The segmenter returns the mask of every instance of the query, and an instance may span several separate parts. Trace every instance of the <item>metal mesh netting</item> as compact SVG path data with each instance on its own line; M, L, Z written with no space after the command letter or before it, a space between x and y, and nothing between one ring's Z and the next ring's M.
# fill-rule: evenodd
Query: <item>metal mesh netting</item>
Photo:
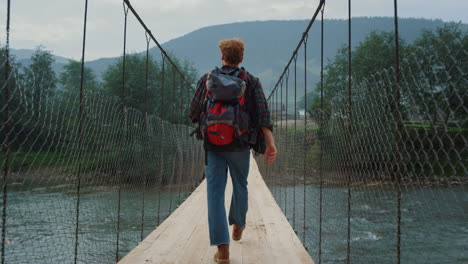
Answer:
M394 39L387 33L370 33L372 40L387 38L389 46L381 46L378 55L388 59L379 64L372 60L374 54L365 55L366 60L359 62L359 47L353 47L352 64L360 63L350 73L352 81L348 90L348 60L346 48L337 53L334 67L323 67L322 81L318 80L317 88L304 99L305 89L315 69L307 71L307 47L319 50L319 46L307 45L307 35L285 70L268 102L274 123L274 135L279 154L276 164L268 166L260 156L257 160L262 174L273 195L299 237L316 263L465 263L468 258L466 251L467 237L465 206L468 196L466 192L468 159L467 139L468 131L468 44L466 34L425 46L421 44L410 47L404 47L398 70L394 66ZM447 27L440 30L440 39L452 31ZM316 40L321 35L312 35Z
M80 94L59 89L52 93L45 95L46 86L31 92L13 68L8 85L2 81L0 93L5 101L5 90L9 90L8 104L1 104L2 117L6 116L6 105L8 105L8 128L3 118L0 128L2 146L6 145L5 133L8 133L9 156L8 161L8 176L2 175L2 185L7 184L7 188L5 235L5 263L72 263L77 245L77 262L82 263L110 263L122 257L132 249L170 214L202 180L203 158L201 144L189 137L192 128L182 123L169 122L153 115L148 115L130 108L125 108L125 114L122 120L121 99L89 90L84 98L85 113L80 134ZM2 149L0 166L6 167L6 149ZM181 111L186 112L185 102Z
M2 224L1 263L112 263L120 260L173 212L202 181L204 161L201 143L188 136L193 129L186 115L192 91L193 69L168 55L162 48L128 1L123 0L124 19L123 56L115 60L99 78L85 63L88 1L84 1L84 24L81 61L69 60L58 75L51 66L54 61L51 53L39 47L31 57L31 65L21 65L10 53L9 44L11 1L7 1L6 46L0 48L0 144ZM138 21L134 30L145 34L146 40L134 38L130 39L146 45L146 54L126 54L128 13ZM161 60L154 60L154 54L161 54ZM156 46L150 55L150 46L153 42Z

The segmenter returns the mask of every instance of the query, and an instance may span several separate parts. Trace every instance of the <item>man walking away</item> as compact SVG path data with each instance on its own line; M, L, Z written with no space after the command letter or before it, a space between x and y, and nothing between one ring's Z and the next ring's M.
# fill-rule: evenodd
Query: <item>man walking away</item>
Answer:
M233 225L233 232L232 239L236 241L240 240L246 224L246 215L248 208L248 202L247 179L249 170L250 148L253 148L256 153L264 154L267 162L271 164L275 161L277 152L272 133L272 125L267 103L259 80L238 65L243 61L244 47L243 39L229 39L218 42L221 53L222 67L203 75L198 82L196 92L192 100L189 112L192 122L198 123L197 138L203 139L206 159L205 173L207 184L208 218L210 242L211 246L217 246L218 250L213 259L219 263L229 263L229 245L230 241L225 209L224 201L227 178L227 170L229 169L233 186L233 192L228 217L229 225Z

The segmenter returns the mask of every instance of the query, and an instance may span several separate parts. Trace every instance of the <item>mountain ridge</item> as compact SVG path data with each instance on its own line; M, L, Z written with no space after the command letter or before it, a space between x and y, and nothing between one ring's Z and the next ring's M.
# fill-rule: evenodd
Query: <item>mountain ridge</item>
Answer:
M253 74L260 78L266 90L270 90L283 70L310 20L270 20L268 21L251 21L239 22L203 27L168 41L162 44L163 48L171 54L175 54L179 59L191 61L200 75L220 65L220 55L217 45L219 40L228 38L239 37L243 38L246 45L243 66ZM324 19L325 35L325 62L333 58L339 48L347 43L348 20L343 19ZM392 17L354 17L352 21L352 47L356 47L371 31L393 31L394 21ZM438 19L400 18L399 23L400 38L410 43L419 37L423 29L434 29L448 23ZM318 81L320 60L320 20L316 20L310 31L308 39L308 69L311 73L311 83ZM108 66L114 63L119 57L112 57L86 61L86 66L91 68L99 78ZM56 60L55 70L59 73L65 62L66 58L59 56L54 56ZM160 58L159 50L154 46L150 51L154 58ZM28 64L27 59L23 58L17 62ZM297 56L302 56L301 52ZM142 54L145 52L136 52Z

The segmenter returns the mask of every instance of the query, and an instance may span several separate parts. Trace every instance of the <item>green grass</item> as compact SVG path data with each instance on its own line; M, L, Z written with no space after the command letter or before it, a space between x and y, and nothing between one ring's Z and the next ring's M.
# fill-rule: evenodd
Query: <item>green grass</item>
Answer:
M49 164L53 163L60 158L59 154L55 152L16 152L11 154L10 159L10 168L13 170L18 170L23 168L36 167L43 165Z

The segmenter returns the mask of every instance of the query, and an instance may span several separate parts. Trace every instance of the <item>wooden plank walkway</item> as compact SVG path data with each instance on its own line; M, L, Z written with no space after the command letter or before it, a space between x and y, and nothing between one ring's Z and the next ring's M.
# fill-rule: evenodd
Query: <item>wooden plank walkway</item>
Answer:
M249 176L249 209L247 215L247 226L240 241L231 241L230 248L230 264L250 263L254 264L265 263L292 264L296 263L305 264L313 264L312 259L299 240L265 184L260 174L255 160L251 157L251 164ZM123 264L143 264L152 263L167 264L178 263L182 264L193 263L214 263L213 256L217 248L209 246L206 193L206 181L203 181L187 200L176 209L168 218L134 249L118 263ZM226 209L229 205L232 191L232 185L229 179L226 191ZM232 235L232 226L229 231Z

